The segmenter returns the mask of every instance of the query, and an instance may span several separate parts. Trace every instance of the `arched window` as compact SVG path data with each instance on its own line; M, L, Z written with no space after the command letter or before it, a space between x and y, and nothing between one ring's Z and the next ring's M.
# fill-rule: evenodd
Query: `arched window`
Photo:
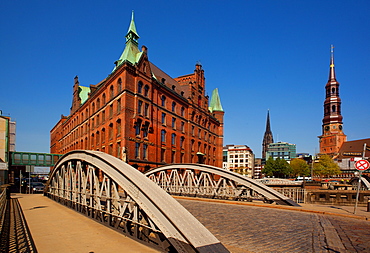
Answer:
M138 83L138 87L137 91L138 93L142 93L143 84L140 80Z
M149 87L147 84L144 88L144 96L147 97L148 97L149 93Z
M161 130L161 140L162 144L164 144L166 140L166 131L165 130Z
M176 107L176 103L174 101L172 104L172 112L175 112Z
M166 98L164 95L162 96L161 97L161 106L165 106Z
M95 103L92 103L92 111L94 114L95 110Z
M121 78L119 78L117 84L117 91L118 93L121 92L122 88L122 82Z
M110 87L110 99L113 99L114 95L114 91L113 86L112 84Z
M104 106L106 103L106 97L105 92L102 96L102 102Z
M335 92L335 88L333 86L332 91L333 95Z
M334 104L332 107L332 112L336 112L336 106Z
M185 110L184 107L181 107L181 116L185 116L184 115Z

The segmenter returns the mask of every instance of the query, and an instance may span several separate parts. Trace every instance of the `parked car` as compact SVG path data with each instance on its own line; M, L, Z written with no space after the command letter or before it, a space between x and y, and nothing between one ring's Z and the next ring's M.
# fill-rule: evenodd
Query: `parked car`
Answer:
M29 186L28 187L27 191L30 193L42 193L44 191L45 185L43 183L39 182L31 182Z

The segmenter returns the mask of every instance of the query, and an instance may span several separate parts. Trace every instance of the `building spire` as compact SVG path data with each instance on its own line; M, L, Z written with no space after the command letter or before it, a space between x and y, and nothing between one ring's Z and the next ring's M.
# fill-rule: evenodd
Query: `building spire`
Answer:
M138 42L139 36L136 30L136 28L134 20L134 11L132 11L131 21L129 26L128 31L125 37L126 37L126 43L125 48L119 59L115 62L115 66L112 72L114 72L123 62L127 61L131 63L132 64L136 64L142 53L140 51L138 47Z
M329 80L334 80L332 81L336 80L335 72L334 63L334 47L335 46L331 45L331 50L330 65Z
M269 111L268 109L266 124L266 132L265 130L262 146L262 158L264 159L266 158L266 154L267 150L269 144L274 142L272 132L271 133L270 120Z
M216 111L220 111L222 112L224 111L222 107L221 102L218 91L218 88L217 88L213 90L211 99L209 109L212 112Z

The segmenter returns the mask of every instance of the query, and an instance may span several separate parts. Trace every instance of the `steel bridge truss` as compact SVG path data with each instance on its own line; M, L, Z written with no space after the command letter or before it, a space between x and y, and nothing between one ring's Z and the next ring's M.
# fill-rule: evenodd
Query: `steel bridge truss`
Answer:
M273 189L255 180L243 176L237 173L216 167L202 164L171 164L148 171L145 175L167 192L173 195L193 196L207 198L212 198L238 200L244 201L261 200L270 203L275 203L283 205L299 206L297 203Z
M60 158L50 176L45 193L48 197L77 211L105 225L115 229L129 237L164 252L229 252L197 219L196 219L174 199L139 171L120 160L105 153L94 151L80 151L76 150L69 153Z

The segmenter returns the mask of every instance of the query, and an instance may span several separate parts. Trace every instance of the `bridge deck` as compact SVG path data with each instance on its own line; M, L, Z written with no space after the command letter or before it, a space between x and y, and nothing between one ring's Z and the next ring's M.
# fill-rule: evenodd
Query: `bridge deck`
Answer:
M38 252L56 252L54 253L76 252L159 252L122 235L115 231L86 217L39 194L25 195L27 194L14 194L11 198L18 198Z

